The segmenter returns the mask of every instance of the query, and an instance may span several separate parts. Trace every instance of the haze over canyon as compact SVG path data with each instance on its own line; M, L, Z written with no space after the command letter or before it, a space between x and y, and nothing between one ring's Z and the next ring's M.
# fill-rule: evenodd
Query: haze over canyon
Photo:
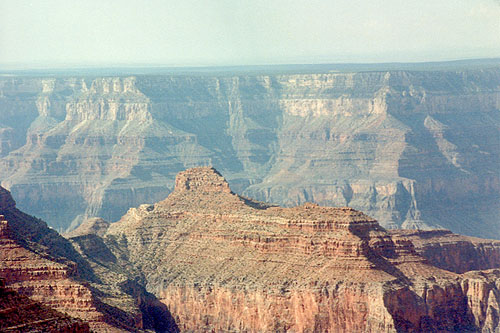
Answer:
M455 332L500 333L500 0L417 1L323 0L218 0L78 1L56 0L0 0L0 332L123 333L127 332L386 333Z
M130 75L62 74L25 73L0 76L0 185L10 190L20 208L43 219L59 231L72 230L90 216L116 222L130 207L160 201L173 189L175 174L188 167L211 165L224 174L235 192L258 200L289 206L312 202L330 206L350 206L375 218L385 228L445 228L463 234L500 239L500 223L500 63L491 61L481 65L431 64L417 68L380 67L335 71L303 66L300 70L268 68L259 70L219 71Z

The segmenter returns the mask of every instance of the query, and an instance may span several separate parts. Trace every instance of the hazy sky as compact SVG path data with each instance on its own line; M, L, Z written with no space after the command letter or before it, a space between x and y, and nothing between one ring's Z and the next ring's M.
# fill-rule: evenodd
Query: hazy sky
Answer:
M237 65L253 64L418 61L490 57L500 57L500 0L231 0L40 0L36 1L14 0L0 0L0 64L16 63L28 66L49 65L111 65L129 64L176 65Z

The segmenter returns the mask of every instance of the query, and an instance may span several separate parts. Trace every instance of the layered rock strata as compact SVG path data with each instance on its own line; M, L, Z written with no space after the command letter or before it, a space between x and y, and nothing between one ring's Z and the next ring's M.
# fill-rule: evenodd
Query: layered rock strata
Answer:
M399 237L405 237L413 243L417 253L426 258L431 264L440 268L458 273L462 273L477 270L486 270L500 267L500 241L471 237L455 234L448 230L435 230L429 231L417 230L390 230L391 235Z
M113 331L151 330L172 332L185 331L336 332L381 332L465 331L494 332L499 329L500 271L499 242L455 235L448 231L385 230L372 218L349 207L332 208L310 203L291 208L282 208L236 195L219 172L209 166L182 171L176 178L174 191L163 201L130 209L119 222L110 224L102 219L88 219L64 239L41 222L17 210L9 192L0 187L0 231L0 276L13 291L6 291L6 301L12 303L19 297L26 297L26 311L34 311L35 321L23 322L17 319L25 307L14 310L12 305L4 310L11 315L5 326L16 329L41 329ZM70 318L68 314L88 322L89 326Z
M72 229L89 217L99 216L115 222L131 207L162 200L173 188L175 174L189 166L214 165L224 173L235 191L260 200L290 206L311 202L332 206L351 206L373 216L386 228L446 228L458 233L499 239L500 183L498 172L500 161L500 67L494 63L485 68L466 67L449 70L380 70L353 72L267 73L155 75L103 77L90 76L72 77L58 76L49 78L18 76L0 78L0 180L2 185L10 189L22 209L43 218L60 231Z
M390 234L370 217L351 208L332 208L309 204L291 208L283 208L256 202L232 193L222 176L211 167L189 169L178 175L174 192L161 202L132 209L119 221L110 225L104 237L105 243L142 275L146 289L157 296L168 308L180 330L193 331L289 331L302 332L325 331L395 332L440 331L485 331L499 329L494 314L497 310L498 278L495 272L458 274L435 267L417 253L413 244L404 234Z
M106 322L113 318L106 318L108 314L99 309L100 303L86 284L74 280L76 264L60 263L51 258L47 258L42 254L31 251L15 241L12 236L12 232L7 221L3 219L0 223L0 276L5 280L7 287L33 300L65 314L81 319L88 323L93 330L117 332L123 331ZM131 326L123 325L122 329Z
M43 222L21 212L15 208L15 203L6 190L0 187L0 215L0 234L0 277L8 289L32 300L26 305L41 303L43 308L51 309L48 313L63 313L80 321L62 321L73 325L72 322L88 323L86 327L98 332L125 332L154 327L154 318L150 318L150 312L163 307L153 304L154 298L150 296L142 289L133 290L134 283L123 274L117 273L105 275L95 269L93 262L75 250L72 244L50 229ZM39 320L48 320L37 323L50 325L60 323L55 315L53 324L49 316ZM8 326L18 326L21 331L33 324L30 320L27 327L12 324ZM17 316L18 312L8 310L13 314ZM61 325L61 332L66 329ZM161 312L158 316L161 322ZM106 267L100 269L106 271ZM79 329L77 324L75 330Z
M14 291L5 288L4 281L0 279L0 332L44 332L85 333L90 332L89 325L80 320L75 319L67 316L27 297L20 295Z

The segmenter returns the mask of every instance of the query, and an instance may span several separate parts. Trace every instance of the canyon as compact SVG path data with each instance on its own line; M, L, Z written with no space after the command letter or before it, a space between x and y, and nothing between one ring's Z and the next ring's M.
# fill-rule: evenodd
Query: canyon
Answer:
M262 201L289 207L314 202L324 206L348 206L372 216L386 229L448 229L460 234L500 239L500 184L498 168L500 162L500 63L491 62L486 66L424 67L399 69L395 66L346 70L329 70L305 67L300 70L265 69L234 72L199 72L119 75L71 74L16 74L0 76L0 183L10 190L21 210L43 219L60 232L70 231L89 218L100 217L107 221L117 221L131 207L158 202L174 190L174 176L185 168L211 165L224 174L234 192Z
M221 174L212 167L195 167L179 173L175 178L173 191L161 201L132 208L115 223L98 218L87 219L63 238L41 221L19 211L9 192L0 187L0 275L9 289L77 319L60 319L62 323L88 322L90 329L101 331L192 331L335 332L339 331L388 332L454 331L495 332L500 328L500 241L458 235L446 230L387 230L371 217L350 207L323 207L312 202L293 207L282 207L258 201L236 194Z

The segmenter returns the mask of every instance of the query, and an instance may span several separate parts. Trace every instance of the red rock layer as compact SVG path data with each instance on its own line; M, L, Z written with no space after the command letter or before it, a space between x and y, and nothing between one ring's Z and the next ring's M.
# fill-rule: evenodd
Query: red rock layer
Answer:
M70 317L32 300L4 287L4 280L0 280L0 331L5 332L62 332L83 333L90 332L89 325L80 320L75 319Z
M76 264L59 263L42 253L37 253L24 247L12 237L8 222L0 214L0 277L4 279L7 287L17 292L56 310L76 318L82 319L89 323L92 330L103 331L121 331L106 323L105 315L99 310L96 300L88 286L76 281L71 278L76 268Z

